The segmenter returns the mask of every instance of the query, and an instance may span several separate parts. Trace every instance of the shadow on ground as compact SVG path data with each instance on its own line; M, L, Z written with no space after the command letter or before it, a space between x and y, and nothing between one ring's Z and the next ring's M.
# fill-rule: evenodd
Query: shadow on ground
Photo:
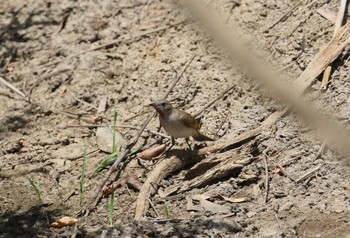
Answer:
M53 220L53 218L60 214L60 211L56 210L51 211L47 209L47 204L40 205L34 206L23 212L12 211L0 212L0 229L2 234L1 237L30 237L45 236L52 233L49 226L49 222Z

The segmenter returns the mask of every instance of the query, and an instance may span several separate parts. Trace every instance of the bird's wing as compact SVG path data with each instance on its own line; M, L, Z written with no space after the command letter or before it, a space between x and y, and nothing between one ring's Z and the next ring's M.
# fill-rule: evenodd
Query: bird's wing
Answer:
M180 119L183 124L189 127L197 130L200 129L200 125L196 119L195 119L189 114L181 110L177 109L178 114Z

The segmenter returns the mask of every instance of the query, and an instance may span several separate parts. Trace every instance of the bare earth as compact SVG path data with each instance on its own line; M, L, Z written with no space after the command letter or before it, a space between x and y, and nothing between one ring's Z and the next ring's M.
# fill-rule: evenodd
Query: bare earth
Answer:
M49 227L52 222L63 216L75 216L82 208L79 203L79 183L82 170L84 146L88 152L82 205L89 204L108 169L103 170L96 177L89 177L97 166L109 154L97 148L96 125L113 124L113 111L117 112L118 129L128 143L149 114L141 114L152 110L146 105L165 94L176 73L195 55L194 60L174 88L168 98L174 105L194 114L229 86L234 88L200 114L203 133L216 138L216 142L192 143L197 148L227 141L246 131L256 128L272 113L283 109L284 105L270 97L268 89L262 87L241 69L239 62L232 63L211 37L189 13L175 1L148 0L64 1L13 0L1 2L0 26L0 63L1 77L26 95L30 95L30 102L1 83L0 85L0 237L117 237L234 237L350 237L349 165L339 152L327 147L319 154L323 140L300 119L292 113L282 118L251 141L232 149L232 160L237 153L252 160L241 168L188 191L163 198L161 192L195 177L190 164L160 181L158 192L150 198L154 207L150 207L139 222L134 220L138 192L124 185L116 190L113 217L113 227L109 226L108 205L109 199L103 198L95 210L72 226L56 229ZM267 0L231 1L203 1L212 9L219 11L229 26L243 36L269 68L280 70L289 81L297 78L321 47L332 39L334 24L317 13L317 9L322 8L337 12L338 1L307 1ZM316 105L348 125L350 120L350 87L348 54L346 49L335 62L329 86L324 92L320 92L320 79L316 80L308 95ZM145 161L133 157L123 164L132 176L143 183L159 161ZM199 209L187 209L186 196L198 194L220 195L232 198L246 198L245 202L235 203L213 197L198 205ZM168 140L145 130L136 147L156 142L160 144ZM41 203L26 178L31 178L38 182L42 191ZM266 177L263 151L267 154L269 189L265 205ZM172 153L187 151L185 140L179 139ZM155 117L146 128L157 132L159 123ZM317 171L298 183L294 181L317 167ZM97 111L104 97L107 101L106 110ZM286 18L274 25L284 14ZM94 50L88 50L109 43L114 42ZM285 14L297 4L291 14ZM277 166L282 165L286 174Z

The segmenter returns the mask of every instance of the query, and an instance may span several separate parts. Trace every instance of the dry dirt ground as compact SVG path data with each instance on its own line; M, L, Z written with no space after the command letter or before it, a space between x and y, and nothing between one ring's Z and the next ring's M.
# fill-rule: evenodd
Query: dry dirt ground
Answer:
M88 152L82 205L89 203L107 171L103 170L95 177L88 177L108 154L97 148L96 125L113 124L113 111L118 113L117 124L125 140L129 141L149 114L139 115L150 110L146 105L165 94L174 76L192 56L196 57L168 97L177 106L191 113L195 113L229 86L234 85L233 89L201 114L202 130L217 141L196 144L200 146L208 146L229 140L260 125L270 114L284 108L241 69L239 63L232 63L212 40L211 36L176 2L152 0L61 1L13 0L1 1L0 56L1 77L30 97L30 102L0 83L0 237L162 237L350 237L349 217L349 166L333 149L327 149L319 154L323 142L294 114L287 115L248 143L231 151L246 151L250 145L255 150L245 155L254 159L241 168L188 191L163 198L158 192L150 198L154 207L149 209L141 221L133 222L138 192L123 186L116 191L113 215L113 226L109 226L108 199L102 199L96 209L74 226L56 229L50 227L50 223L63 216L74 216L81 210L79 188L85 145ZM229 26L236 25L236 29L266 62L267 67L280 69L289 80L295 79L305 68L318 50L333 37L333 23L319 15L316 10L322 7L337 12L338 1L263 0L221 1L204 2L221 13ZM336 61L329 86L324 92L319 91L320 81L316 80L308 94L315 104L334 115L345 124L349 122L350 116L349 102L350 88L348 55L346 49ZM196 204L198 209L187 210L186 195L203 194L220 195L233 198L247 198L245 202L233 203L215 198ZM131 175L143 183L159 161L143 161L132 157ZM161 192L188 179L192 164L164 178L159 184ZM155 134L144 132L136 146L146 145L155 141L159 144L166 140ZM269 193L265 204L265 168L263 152L267 154ZM42 191L41 203L27 178L37 181ZM318 167L312 175L298 183L292 181ZM183 140L179 139L174 151L188 149ZM155 117L146 129L156 131L159 124ZM98 111L98 105L107 97L106 110ZM111 42L115 43L86 52L85 51ZM277 165L282 165L288 175L282 173ZM102 122L93 120L98 116L104 118ZM285 14L286 18L274 25ZM124 121L135 115L140 116Z

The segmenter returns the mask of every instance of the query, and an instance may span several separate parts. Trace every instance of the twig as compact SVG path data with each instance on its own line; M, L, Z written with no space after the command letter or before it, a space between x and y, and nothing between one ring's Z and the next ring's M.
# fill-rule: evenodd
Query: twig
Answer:
M196 118L197 117L205 110L221 98L228 92L236 86L234 85L232 85L230 86L219 94L216 98L207 103L206 105L193 115Z
M146 114L153 112L154 111L149 110L149 111L142 112L128 118L123 121L126 122L133 119Z
M23 92L18 89L13 85L8 82L3 78L0 75L0 83L1 83L12 90L26 100L26 96Z
M229 112L222 121L219 127L218 128L218 129L215 135L218 136L219 133L223 126L226 122L229 117L231 116L232 112Z
M343 22L346 12L347 4L347 0L341 0L341 1L335 26L333 34L333 39L339 31L341 26L342 26ZM330 75L332 69L332 65L330 64L324 71L324 72L321 85L320 87L321 89L325 89L327 86L329 81Z
M171 139L171 137L162 133L147 129L143 130L154 135L156 135L162 137L166 139ZM120 128L126 128L138 130L140 129L139 127L127 126L117 126Z
M296 182L296 180L284 169L282 165L278 165L276 166L280 169L281 173L288 177L288 178L294 182Z
M290 9L284 14L276 21L266 29L263 31L266 32L268 31L277 25L279 23L287 19L288 16L293 13L293 12L298 6L304 2L304 0L302 0L297 3Z
M263 158L265 169L265 191L264 202L266 205L268 200L269 186L269 179L268 168L267 161L266 157L267 157L265 153L263 156Z
M159 217L159 214L156 209L153 203L149 197L148 201L150 204L155 213L156 213L157 217Z
M89 127L94 128L102 127L106 127L106 125L98 125L91 124L87 125L66 125L59 128L78 128L80 127L85 128ZM144 131L149 133L152 134L162 137L166 139L171 139L171 137L162 133L147 129L144 129ZM140 127L128 126L117 125L116 128L122 128L129 129L140 130ZM111 128L113 128L113 125L107 125Z
M166 93L164 94L163 99L166 99L176 84L180 79L183 75L184 73L195 58L196 56L197 55L193 55L188 62L187 62L182 70L179 75L175 75L175 78L172 83L169 87Z
M321 165L319 166L318 166L310 171L303 175L297 179L296 178L296 183L300 183L301 182L310 176L315 172L321 168L323 166Z
M65 69L60 69L42 76L38 79L37 80L30 89L29 88L27 95L28 93L28 101L31 102L31 97L34 90L40 83L41 82L46 80L52 77L57 74L63 72L70 71L73 69L63 68Z
M314 160L318 160L316 159L320 158L324 151L326 146L326 142L324 142L321 146L317 154L316 155Z
M96 110L97 112L98 108L92 104L85 101L77 98L76 100L81 103L89 107L91 107L91 108Z
M339 32L337 32L336 36L332 38L330 42L320 49L319 51L312 60L304 71L300 75L295 81L295 83L297 86L297 94L302 95L305 91L312 83L317 76L322 73L323 70L338 57L343 50L350 42L350 38L347 38L342 41L342 38L346 32L350 30L350 24L349 22L342 27Z
M116 169L118 166L126 157L137 142L143 131L152 119L155 116L156 112L154 112L147 118L136 135L134 137L131 142L126 148L118 157L114 162L107 173L106 173L105 177L98 187L98 189L95 194L92 200L92 204L89 207L89 211L81 211L80 214L83 212L88 212L92 210L96 207L102 196L102 191L104 187L109 179L111 175ZM192 56L190 60L186 63L181 72L177 77L175 74L175 77L172 83L167 91L164 95L163 98L165 99L170 93L176 84L181 78L184 73L192 62L196 56L194 56L196 55Z
M99 149L95 149L86 153L86 156L91 155L99 151ZM85 155L79 155L69 158L69 160L75 160L83 157Z
M243 133L228 141L227 141L220 143L213 144L212 146L205 147L199 150L198 154L201 155L208 153L213 153L219 151L223 151L227 149L227 148L247 141L255 137L261 133L264 130L277 122L283 116L289 111L286 109L280 112L275 112L268 117L261 125L251 130L244 132Z
M132 195L129 189L128 184L125 183L125 186L131 198Z

